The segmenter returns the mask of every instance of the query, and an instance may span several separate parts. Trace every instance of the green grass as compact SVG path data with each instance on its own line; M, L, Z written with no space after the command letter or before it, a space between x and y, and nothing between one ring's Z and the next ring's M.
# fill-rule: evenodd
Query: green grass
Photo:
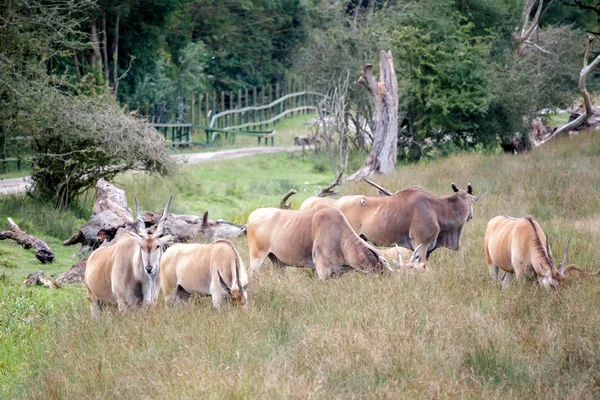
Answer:
M506 291L492 285L483 254L483 235L487 221L495 215L534 215L549 236L557 259L567 238L572 237L569 261L591 271L599 267L600 194L600 131L556 139L526 156L467 154L398 168L394 174L374 179L391 190L418 184L440 195L450 194L452 180L463 188L470 181L481 201L475 204L475 218L466 224L459 252L438 250L431 255L429 273L398 271L391 275L366 277L355 273L321 283L311 271L300 269L275 270L267 264L250 284L248 309L241 311L226 304L220 314L212 310L210 298L200 298L183 307L167 308L160 301L157 307L122 315L110 313L92 320L80 286L51 291L43 288L24 288L18 284L24 274L43 268L32 263L33 253L0 241L0 251L10 251L9 262L0 267L0 314L0 398L430 398L595 398L600 396L600 280L593 278L571 279L559 293L546 293L530 282L514 282ZM137 175L119 177L118 184L140 199L144 209L161 209L168 194L174 194L173 212L198 214L208 208L213 217L243 221L256 206L275 206L290 186L301 190L293 206L332 179L332 174L319 168L307 157L276 154L187 167L169 181ZM15 200L4 207L0 201L0 213L20 211L25 225L49 242L65 239L52 231L68 232L69 220L80 221L84 212L75 208L60 215L65 224L53 227L48 217L39 225L33 222L44 211L41 206L24 200L21 208ZM363 183L344 186L343 192L374 194L374 189ZM246 240L236 241L243 259L248 260ZM67 263L71 248L58 261Z

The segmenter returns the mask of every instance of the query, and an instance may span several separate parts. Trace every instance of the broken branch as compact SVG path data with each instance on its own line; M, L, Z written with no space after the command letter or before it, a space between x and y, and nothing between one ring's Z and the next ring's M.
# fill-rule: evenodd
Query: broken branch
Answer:
M338 194L338 192L332 190L333 187L340 185L342 176L343 176L343 172L341 172L337 177L337 178L334 182L327 186L321 189L317 195L315 196L319 197L334 196Z
M9 239L15 240L18 243L25 249L35 248L35 257L44 264L54 262L55 256L46 243L36 237L29 234L21 230L17 224L10 218L7 218L10 230L0 232L0 240Z
M364 179L362 180L378 189L380 195L391 196L394 194L381 186L372 181L367 178L362 178Z

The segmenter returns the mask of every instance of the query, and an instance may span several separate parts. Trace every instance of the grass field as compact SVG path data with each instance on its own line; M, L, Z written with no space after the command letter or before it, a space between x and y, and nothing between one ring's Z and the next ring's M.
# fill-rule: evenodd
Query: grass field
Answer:
M514 282L506 291L492 285L483 254L483 235L487 221L497 214L535 216L549 236L557 259L568 236L572 238L569 261L589 271L599 268L600 200L600 131L555 140L527 156L468 154L398 168L393 175L375 179L390 190L418 184L440 195L450 194L452 180L463 188L470 181L481 201L475 204L474 219L465 225L460 251L438 250L431 255L429 272L398 271L390 275L366 276L351 274L322 283L311 271L300 269L275 270L267 264L249 285L249 307L243 311L226 305L220 315L213 310L209 298L199 298L189 305L167 309L161 302L153 309L138 310L127 315L107 314L97 321L91 318L81 286L52 291L40 288L24 288L18 283L29 273L43 268L51 273L66 269L74 261L70 256L77 250L58 246L88 216L92 199L57 215L28 199L0 198L0 216L13 215L16 221L51 244L59 260L47 269L33 262L33 254L10 243L0 243L0 398L490 398L600 398L600 278L572 279L557 293L545 293L532 282ZM178 177L165 180L138 175L118 177L117 184L126 189L130 202L137 195L144 209L160 209L169 194L174 194L173 213L199 213L209 208L212 217L244 221L253 208L277 205L282 194L292 187L300 190L293 206L333 179L326 162L296 155L260 156L184 168ZM374 194L374 190L365 184L346 185L342 192ZM248 262L246 239L237 241L242 257Z

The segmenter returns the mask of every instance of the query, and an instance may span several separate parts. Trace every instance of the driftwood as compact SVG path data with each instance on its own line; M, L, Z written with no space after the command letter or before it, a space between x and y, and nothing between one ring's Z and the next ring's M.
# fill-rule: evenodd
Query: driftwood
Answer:
M73 237L63 242L64 245L83 244L79 254L86 255L103 243L111 243L120 236L119 232L132 231L137 230L132 210L128 207L125 192L104 180L99 180L97 187L97 196L92 215ZM245 226L231 223L222 220L212 221L208 220L208 211L202 216L170 214L165 226L168 233L176 237L176 242L185 242L191 240L210 242L218 238L234 238L245 233ZM163 211L145 213L143 218L149 233L153 232Z
M298 192L294 189L290 189L283 197L280 203L280 204L279 208L284 209L288 209L291 207L291 203L287 203L286 205L286 201L293 195L297 193Z
M340 185L343 174L343 172L342 172L337 176L336 180L329 185L323 188L318 192L316 196L319 197L334 196L339 194L339 192L332 190L336 186Z
M83 259L75 264L70 269L59 276L56 280L57 283L84 283L84 276L86 267L87 259Z
M104 180L100 179L96 185L97 191L97 199L95 203L92 215L88 221L84 224L74 236L63 242L63 245L72 245L82 243L80 254L87 254L97 247L104 241L112 241L119 228L127 228L135 230L135 223L132 211L127 205L127 199L124 191Z
M35 248L35 257L44 264L53 262L55 258L54 255L46 243L36 237L29 234L21 230L17 224L10 218L7 218L10 230L0 232L0 240L9 239L15 240L18 243L25 249Z
M246 234L246 226L232 223L224 220L220 220L212 221L208 219L209 212L207 210L202 216L170 214L165 224L166 233L176 237L176 242L183 242L192 241L209 243L217 239L230 239ZM156 212L147 212L142 218L147 227L152 227L148 230L151 234L161 216L161 211Z
M29 275L23 283L24 285L29 286L36 285L40 285L50 289L54 289L62 287L62 282L53 281L52 279L46 277L43 271L39 271Z

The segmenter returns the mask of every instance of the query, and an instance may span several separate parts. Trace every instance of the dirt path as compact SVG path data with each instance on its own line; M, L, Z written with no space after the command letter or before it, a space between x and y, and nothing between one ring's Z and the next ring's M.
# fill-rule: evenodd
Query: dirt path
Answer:
M258 147L234 149L224 150L212 152L192 153L173 156L184 161L184 165L196 164L237 158L261 154L270 154L284 152L294 152L302 149L298 146L267 146L263 147ZM0 195L7 194L21 193L27 190L29 184L28 177L17 178L0 180Z

